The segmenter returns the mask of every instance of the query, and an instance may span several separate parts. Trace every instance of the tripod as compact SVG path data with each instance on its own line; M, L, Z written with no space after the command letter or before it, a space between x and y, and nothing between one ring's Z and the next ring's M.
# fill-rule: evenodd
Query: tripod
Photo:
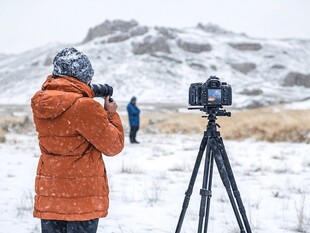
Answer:
M202 188L200 190L201 200L199 214L198 233L202 232L207 233L210 207L211 193L213 169L213 164L215 160L220 176L226 190L240 229L240 233L251 233L251 229L247 218L245 209L243 205L231 167L220 133L215 127L220 127L216 122L216 116L231 116L230 112L226 112L225 110L219 110L219 108L214 108L202 107L204 108L197 108L207 113L208 123L207 128L204 132L204 135L201 142L198 154L191 177L187 191L185 193L185 197L183 203L181 212L175 233L179 233L181 229L185 215L190 199L199 168L201 163L204 151L206 150L205 166L204 167Z

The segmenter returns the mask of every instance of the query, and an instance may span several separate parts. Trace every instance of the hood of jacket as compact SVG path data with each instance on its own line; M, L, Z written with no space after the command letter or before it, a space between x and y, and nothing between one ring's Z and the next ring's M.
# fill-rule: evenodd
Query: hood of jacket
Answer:
M42 86L42 90L38 91L31 100L31 105L33 112L34 116L38 118L49 119L57 118L59 116L72 106L74 102L78 99L82 97L88 97L93 98L94 94L90 87L82 82L73 77L58 77L56 78L50 74Z

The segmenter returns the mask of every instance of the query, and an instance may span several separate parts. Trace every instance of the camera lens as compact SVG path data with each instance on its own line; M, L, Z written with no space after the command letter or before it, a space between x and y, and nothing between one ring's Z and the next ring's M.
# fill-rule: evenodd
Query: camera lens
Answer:
M90 86L93 91L95 95L95 97L103 97L103 98L107 96L112 96L113 94L113 87L108 85L109 84L91 84Z

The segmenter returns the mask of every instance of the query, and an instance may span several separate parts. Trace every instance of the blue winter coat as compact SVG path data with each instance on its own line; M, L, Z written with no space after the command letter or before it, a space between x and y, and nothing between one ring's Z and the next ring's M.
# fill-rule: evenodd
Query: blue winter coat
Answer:
M130 127L134 127L139 126L140 122L139 116L140 112L139 108L135 105L131 103L130 102L127 106L127 108L129 120Z

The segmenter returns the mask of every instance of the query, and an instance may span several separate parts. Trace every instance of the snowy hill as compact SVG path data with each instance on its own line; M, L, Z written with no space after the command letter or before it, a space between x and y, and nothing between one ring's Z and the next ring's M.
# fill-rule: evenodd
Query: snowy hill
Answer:
M52 44L17 55L0 55L0 104L12 103L17 104L25 104L29 103L31 96L39 89L45 78L52 70L52 60L58 51L67 46L74 46L85 53L90 59L95 70L94 83L107 83L113 86L115 99L126 102L132 95L138 96L140 102L156 103L161 102L168 103L187 104L189 84L195 82L203 82L211 75L216 75L233 87L233 107L252 107L285 102L302 101L310 97L310 64L310 40L270 40L254 38L250 38L243 34L237 34L209 24L207 25L199 24L195 27L178 29L172 28L142 26L133 20L128 22L117 20L113 21L107 21L89 30L83 42L77 45Z

